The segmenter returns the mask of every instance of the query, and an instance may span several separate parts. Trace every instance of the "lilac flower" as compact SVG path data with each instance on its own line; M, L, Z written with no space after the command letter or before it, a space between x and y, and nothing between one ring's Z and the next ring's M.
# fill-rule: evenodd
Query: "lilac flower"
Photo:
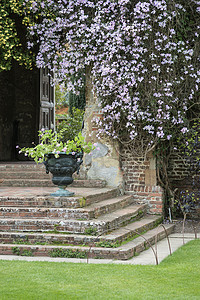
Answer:
M97 109L102 109L104 116L102 120L96 119L95 121L99 128L97 139L101 134L120 140L120 133L124 130L132 141L145 134L147 142L164 138L171 139L173 135L168 130L185 132L183 125L187 109L196 96L200 80L200 75L197 69L195 54L191 45L197 45L198 31L198 25L192 37L177 40L176 34L181 18L185 16L187 6L184 2L181 6L177 1L170 2L165 0L155 1L151 0L137 1L134 5L131 0L122 0L118 1L108 0L104 1L80 0L56 1L32 1L32 11L42 11L42 22L30 27L30 36L29 47L32 46L34 35L38 41L39 49L36 60L38 67L47 67L56 73L58 81L66 81L68 88L76 94L84 83L75 75L91 66L91 75L94 93L99 100ZM56 18L47 18L48 11L54 14ZM188 0L193 5L198 8L198 1ZM191 83L186 86L185 82Z
M187 128L188 127L183 127L181 130L181 131L183 134L189 131Z

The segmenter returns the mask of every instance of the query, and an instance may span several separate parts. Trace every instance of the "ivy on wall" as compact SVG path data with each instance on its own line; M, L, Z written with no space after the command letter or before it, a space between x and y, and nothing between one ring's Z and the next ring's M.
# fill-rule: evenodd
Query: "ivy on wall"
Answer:
M10 70L12 66L13 60L18 62L21 65L23 65L27 68L31 69L33 65L34 61L34 49L27 49L27 26L30 26L33 20L34 17L30 18L31 10L31 0L28 5L24 6L24 1L20 0L1 0L0 5L0 71ZM35 15L34 19L38 19Z

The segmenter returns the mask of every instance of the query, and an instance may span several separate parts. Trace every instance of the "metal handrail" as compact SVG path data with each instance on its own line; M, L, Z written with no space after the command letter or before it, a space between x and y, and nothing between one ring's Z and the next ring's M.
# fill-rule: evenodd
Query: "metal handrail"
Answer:
M172 255L171 247L168 234L166 229L164 225L165 224L159 224L157 228L157 231L155 243L155 247L156 255L158 256L157 246L158 238L158 231L159 227L163 226L162 227L164 228L167 239L168 242L170 255Z

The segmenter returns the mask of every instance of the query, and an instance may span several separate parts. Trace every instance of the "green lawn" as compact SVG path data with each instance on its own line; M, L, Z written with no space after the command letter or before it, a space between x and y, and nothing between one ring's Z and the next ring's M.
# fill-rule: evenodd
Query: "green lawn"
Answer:
M105 265L83 264L58 263L38 262L8 261L0 261L0 299L38 299L71 299L145 299L200 299L200 240L196 240L188 243L162 262L159 266Z

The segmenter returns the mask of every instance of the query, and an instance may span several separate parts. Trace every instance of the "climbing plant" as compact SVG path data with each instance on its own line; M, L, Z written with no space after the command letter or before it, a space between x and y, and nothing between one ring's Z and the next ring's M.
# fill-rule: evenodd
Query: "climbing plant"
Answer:
M104 116L102 120L96 120L99 127L98 136L105 135L111 138L129 146L136 154L145 157L148 151L153 150L158 159L159 173L164 174L167 167L169 156L177 141L177 137L187 134L190 130L189 121L191 117L196 119L199 105L199 84L200 80L199 61L200 2L196 0L66 0L26 0L20 1L10 0L8 5L19 2L24 13L20 16L26 20L28 43L28 51L33 51L34 47L38 47L36 63L39 68L47 67L57 75L55 80L66 81L68 91L74 94L80 94L80 90L84 85L83 77L90 75L95 93ZM164 177L159 179L167 186L169 181ZM6 5L7 1L3 1L3 10Z
M25 6L23 0L1 0L0 3L0 71L9 70L11 69L13 61L17 61L21 65L23 65L27 68L31 69L34 63L34 54L36 50L35 47L32 49L27 49L27 27L31 26L31 24L37 20L38 16L36 13L34 16L31 14L32 8L32 1L27 2Z
M188 132L188 114L192 107L198 102L199 92L198 88L200 79L198 51L199 47L199 2L192 0L185 1L181 0L162 0L158 1L150 0L143 1L129 0L105 0L73 0L43 1L32 1L32 12L41 15L41 22L30 27L30 35L38 38L39 50L36 60L38 68L46 66L58 74L58 79L67 81L68 89L78 93L84 81L77 74L85 74L90 68L93 86L104 115L103 120L97 120L99 127L99 135L103 134L122 142L127 142L133 149L137 149L140 155L144 155L158 144L175 139L178 134Z

